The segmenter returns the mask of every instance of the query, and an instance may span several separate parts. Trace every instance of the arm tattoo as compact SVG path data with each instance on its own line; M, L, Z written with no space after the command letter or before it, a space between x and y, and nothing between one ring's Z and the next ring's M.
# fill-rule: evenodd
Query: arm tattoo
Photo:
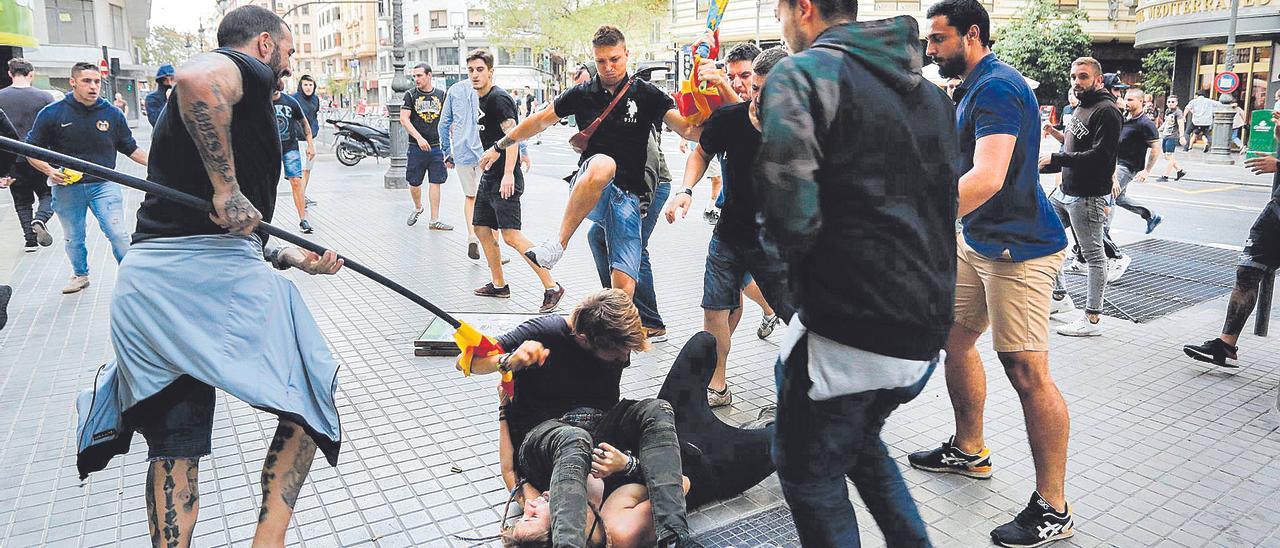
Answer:
M517 143L517 141L513 139L508 135L504 135L497 143L496 145L498 149L505 149ZM500 126L504 133L509 133L516 126L516 122L510 118L502 122Z

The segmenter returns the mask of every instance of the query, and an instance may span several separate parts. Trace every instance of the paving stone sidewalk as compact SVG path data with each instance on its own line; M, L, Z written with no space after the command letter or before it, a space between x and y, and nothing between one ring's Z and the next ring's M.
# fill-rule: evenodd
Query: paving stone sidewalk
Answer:
M1077 536L1061 546L1280 546L1280 523L1273 508L1280 495L1280 419L1275 409L1280 373L1280 338L1243 337L1239 371L1213 370L1184 358L1180 345L1210 338L1219 330L1226 301L1219 299L1143 325L1107 318L1104 338L1052 338L1051 364L1073 415L1067 492L1076 512ZM493 378L462 378L447 358L415 358L411 343L430 319L418 306L354 274L312 278L291 272L342 365L338 401L344 429L343 454L336 469L317 458L286 539L291 546L472 546L454 537L495 534L505 498L496 455L496 402ZM0 202L0 261L12 261L10 324L0 335L0 546L140 546L148 541L141 486L145 477L145 446L139 439L130 454L82 484L75 472L74 396L91 385L96 368L110 357L108 310L115 271L108 244L93 225L88 232L93 285L76 296L57 293L71 272L60 245L24 256L6 192ZM310 193L319 203L310 213L316 240L349 254L453 311L531 312L540 305L541 291L533 274L516 260L506 270L514 292L511 300L485 300L470 293L487 280L487 269L465 259L465 231L431 232L423 223L407 228L408 193L382 190L383 163L344 168L327 155L319 160ZM989 379L986 431L997 471L990 481L927 474L905 467L905 453L941 443L951 432L952 414L940 370L919 398L892 415L883 433L939 546L984 546L990 530L1021 509L1035 483L1020 406L985 338L980 342ZM219 393L212 455L202 466L202 497L195 546L247 546L256 522L260 466L276 420ZM691 217L673 226L662 222L650 242L660 306L672 340L637 358L623 377L623 395L643 398L655 394L682 343L701 328L700 293L709 226L696 215L708 198L701 187ZM729 375L736 403L721 415L729 422L743 422L774 401L772 366L782 331L762 342L754 333L760 310L749 303L730 358ZM537 241L553 233L567 194L563 130L559 127L533 148L535 162L523 203L526 235ZM707 530L782 502L777 480L772 477L740 497L701 509L690 516L696 530ZM564 304L569 307L599 285L581 232L554 273L568 291ZM445 189L444 221L461 227L461 194L452 179ZM866 545L881 546L884 540L852 490ZM288 200L280 200L279 226L297 227ZM130 220L141 195L127 191Z

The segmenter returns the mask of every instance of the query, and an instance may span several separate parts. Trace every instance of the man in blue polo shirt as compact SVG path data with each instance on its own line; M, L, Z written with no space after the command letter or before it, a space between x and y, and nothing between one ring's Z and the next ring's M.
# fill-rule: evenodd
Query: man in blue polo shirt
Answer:
M928 53L939 66L941 76L963 78L955 93L961 150L958 214L964 227L957 243L957 285L955 295L955 321L946 344L946 378L956 420L955 435L936 449L912 453L907 459L916 468L986 479L992 475L991 451L984 445L982 421L986 387L984 369L975 341L990 327L995 350L1021 400L1036 471L1036 488L1026 509L1013 520L990 532L995 543L1007 546L1036 546L1073 535L1072 513L1063 494L1068 433L1068 410L1048 371L1048 333L1051 295L1067 242L1064 229L1039 184L1038 168L1040 125L1037 100L1021 74L991 54L989 16L979 0L943 0L929 8Z
M72 67L70 83L72 90L63 100L49 105L38 114L27 137L27 143L110 168L115 168L117 151L144 166L148 161L148 153L136 144L123 113L100 96L101 78L97 65L81 61ZM72 281L61 290L65 294L78 292L89 285L89 272L85 239L86 211L92 211L103 233L108 237L117 262L122 260L129 247L130 235L124 219L122 191L118 184L88 175L68 171L29 157L28 162L37 170L46 176L52 189L53 207L63 228L67 253L73 268Z

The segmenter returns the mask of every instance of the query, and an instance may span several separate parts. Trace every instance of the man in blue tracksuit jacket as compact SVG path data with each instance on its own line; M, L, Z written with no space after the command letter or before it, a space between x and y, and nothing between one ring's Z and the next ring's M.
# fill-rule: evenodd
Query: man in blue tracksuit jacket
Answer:
M146 114L153 129L156 125L167 101L167 97L168 91L173 87L174 67L169 64L160 66L155 77L157 85L157 89L146 96L145 100Z

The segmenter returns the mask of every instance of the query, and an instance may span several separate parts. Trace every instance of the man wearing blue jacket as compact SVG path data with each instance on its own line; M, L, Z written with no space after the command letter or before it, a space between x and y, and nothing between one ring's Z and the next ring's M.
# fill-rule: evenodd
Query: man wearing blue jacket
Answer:
M123 113L100 96L101 76L97 65L80 61L71 68L71 92L61 101L51 104L39 112L27 137L27 143L110 168L115 168L117 151L143 166L148 164L148 153L136 144ZM103 233L109 238L116 261L122 261L129 247L130 235L124 219L122 190L118 184L89 175L66 171L39 160L28 158L28 162L47 177L52 190L53 208L62 225L66 241L66 250L73 267L73 275L70 283L61 290L65 294L76 293L89 285L89 272L85 233L86 211L92 211Z
M167 101L168 93L173 85L174 67L169 64L160 66L155 77L158 88L146 96L145 100L146 114L150 124L154 129Z

